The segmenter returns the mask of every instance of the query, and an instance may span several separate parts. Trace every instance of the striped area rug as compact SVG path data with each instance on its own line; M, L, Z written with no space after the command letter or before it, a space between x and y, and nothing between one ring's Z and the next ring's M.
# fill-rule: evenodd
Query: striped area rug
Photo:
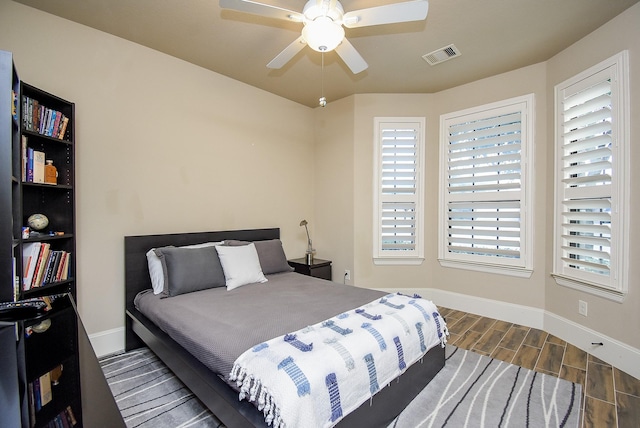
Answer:
M100 359L100 364L122 415L128 428L183 428L192 427L205 428L222 426L219 421L147 347L125 353Z
M409 405L388 428L447 427L457 428L462 427L559 427L576 428L579 422L581 389L580 385L529 370L451 346L447 346L447 363L438 375ZM101 359L100 363L128 428L152 428L223 427L220 423L149 349L141 349Z
M581 385L543 374L448 345L445 366L432 381L409 405L396 419L389 428L446 427L458 428L463 427L533 427L578 427L580 415Z

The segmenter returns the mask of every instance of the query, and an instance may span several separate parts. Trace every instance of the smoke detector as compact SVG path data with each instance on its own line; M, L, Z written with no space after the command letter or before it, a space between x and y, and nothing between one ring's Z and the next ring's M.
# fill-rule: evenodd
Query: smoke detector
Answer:
M449 45L444 47L436 50L427 54L423 55L422 58L426 61L432 66L443 62L461 55L461 52L457 49L453 43Z

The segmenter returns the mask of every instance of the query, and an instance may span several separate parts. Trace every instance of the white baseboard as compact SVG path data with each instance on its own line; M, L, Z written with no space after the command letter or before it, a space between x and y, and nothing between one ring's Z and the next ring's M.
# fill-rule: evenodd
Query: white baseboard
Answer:
M498 301L436 289L426 289L382 289L379 291L394 292L399 292L410 295L417 294L427 299L431 300L438 305L445 307L518 324L525 326L539 329L543 329L544 317L544 310L540 309Z
M432 301L438 305L505 321L545 331L581 349L635 377L640 379L640 350L550 312L541 309L436 289L425 289L379 289L386 292L400 292L411 295L417 294ZM594 341L603 345L591 345Z
M640 350L574 322L561 317L548 311L545 315L544 330L568 342L577 347L631 375L636 378L640 379ZM594 345L591 343L602 343L602 345Z
M121 327L89 335L89 338L95 353L98 358L108 355L119 353L124 351L125 335L125 331L124 327Z

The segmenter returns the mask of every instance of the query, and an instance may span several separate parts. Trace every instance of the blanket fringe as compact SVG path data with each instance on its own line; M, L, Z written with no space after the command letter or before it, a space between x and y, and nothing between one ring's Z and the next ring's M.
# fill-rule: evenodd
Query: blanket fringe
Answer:
M230 381L235 381L237 386L240 390L239 395L239 401L245 400L255 403L259 411L262 411L265 418L265 422L269 425L275 428L286 428L285 424L281 417L281 412L270 393L259 380L247 374L245 369L235 363L229 377Z
M438 312L433 312L434 320L436 324L441 347L445 348L447 341L447 339L450 334L448 328L444 319ZM439 320L439 319L442 320L442 325Z

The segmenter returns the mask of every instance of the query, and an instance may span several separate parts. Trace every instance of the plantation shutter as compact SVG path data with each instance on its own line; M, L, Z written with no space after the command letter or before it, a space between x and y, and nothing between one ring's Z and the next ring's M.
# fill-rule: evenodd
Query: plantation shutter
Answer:
M514 105L451 118L445 120L446 130L445 187L444 196L446 213L445 257L474 261L522 266L523 216L523 181L522 162L523 140L523 102Z
M569 88L562 93L561 108L562 145L561 162L561 189L562 193L561 210L561 233L560 260L564 273L598 283L607 287L610 283L612 224L612 86L610 71L606 70L580 83Z
M421 152L423 125L420 121L389 121L377 120L378 168L377 198L378 200L377 257L408 257L421 256L422 251L420 234L422 212L420 191L422 191L420 183L422 171Z

